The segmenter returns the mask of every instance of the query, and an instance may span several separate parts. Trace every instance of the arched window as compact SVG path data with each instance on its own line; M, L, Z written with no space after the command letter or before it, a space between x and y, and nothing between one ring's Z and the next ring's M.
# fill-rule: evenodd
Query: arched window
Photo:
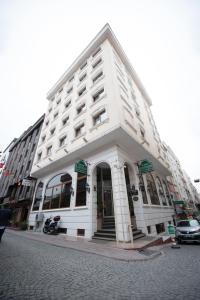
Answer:
M159 198L157 192L156 186L152 174L148 173L150 174L146 174L147 184L148 191L150 196L151 202L154 205L160 205Z
M72 177L68 174L59 174L52 178L47 185L46 188L43 206L43 209L50 209L65 208L70 206L71 191Z
M165 181L163 179L163 185L166 196L168 200L169 205L172 206L172 204L171 197L169 192L168 187Z
M166 206L167 206L167 202L165 196L164 190L161 182L159 177L157 175L156 180L157 186L158 188L159 196L161 200L163 205Z
M142 195L143 202L144 204L148 204L148 201L145 187L144 183L143 176L142 174L137 175L139 176L139 187L141 191Z
M32 210L34 211L38 211L39 210L40 202L42 199L43 184L44 183L40 182L39 183L37 186L35 197L33 206Z
M78 172L77 178L77 182L76 199L76 206L85 206L86 204L86 190L87 176L83 174L79 173Z

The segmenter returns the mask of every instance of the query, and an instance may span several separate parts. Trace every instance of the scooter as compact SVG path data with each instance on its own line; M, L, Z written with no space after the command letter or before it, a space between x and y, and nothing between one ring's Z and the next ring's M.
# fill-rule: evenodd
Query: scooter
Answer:
M48 234L58 234L59 225L60 217L60 216L54 216L56 217L51 217L46 219L43 229L43 233Z

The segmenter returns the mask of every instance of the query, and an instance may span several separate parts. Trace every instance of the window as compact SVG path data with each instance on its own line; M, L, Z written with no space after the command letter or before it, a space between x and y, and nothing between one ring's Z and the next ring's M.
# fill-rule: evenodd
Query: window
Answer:
M86 86L84 86L78 93L79 98L81 95L83 95L83 94L86 90Z
M85 236L85 229L77 229L77 236Z
M67 92L68 96L73 90L73 87L72 87L68 89Z
M80 173L78 173L77 178L77 183L76 200L76 206L85 206L86 204L86 188L87 176Z
M40 182L37 187L37 188L36 192L33 206L32 210L35 211L39 210L40 203L42 199L43 184L44 183Z
M86 107L85 103L82 103L77 109L77 115L79 115L82 111L83 113L84 108Z
M33 152L35 148L36 144L34 143L32 146L31 152Z
M99 58L92 66L94 70L98 65L100 65L102 61L102 58Z
M147 226L147 230L148 234L151 234L151 226Z
M44 198L43 209L52 209L69 207L70 206L71 192L72 191L71 187L72 181L72 177L68 174L59 174L61 175L57 175L50 180L46 187L45 196Z
M39 153L38 153L37 157L37 161L40 161L42 157L42 152L41 152Z
M84 73L79 79L80 83L81 82L87 77L87 73Z
M61 99L58 99L56 103L58 104L56 105L59 105L61 101Z
M82 123L82 124L75 128L75 137L78 137L83 134L84 130L84 123Z
M135 106L135 111L137 116L140 117L140 110L136 107Z
M100 90L96 92L93 96L93 100L94 102L97 101L104 92L104 88L101 88Z
M96 125L97 125L104 122L107 118L107 114L105 110L105 109L103 110L97 114L93 117L93 124Z
M59 95L63 90L63 88L62 88L58 91Z
M150 174L146 174L147 184L148 191L150 196L151 202L154 205L160 205L159 198L157 192L156 186L152 174L148 173Z
M61 147L65 145L66 141L66 136L65 136L59 139L59 147Z
M165 232L165 228L164 223L160 223L155 225L156 227L157 234L164 232Z
M47 149L47 156L52 154L52 146L49 146Z
M54 119L56 119L58 117L58 113L57 111L54 115Z
M30 167L31 163L31 160L29 160L27 164L26 171L28 171Z
M74 75L69 78L69 83L73 81L74 79Z
M93 83L94 83L100 78L103 76L103 71L99 72L93 79Z
M49 123L49 120L47 120L45 124L47 127Z
M144 204L148 204L147 196L145 187L143 177L143 175L141 174L138 175L139 179L139 187L141 191L142 195L143 202Z
M52 110L52 108L49 108L48 112L50 113Z
M51 136L53 136L55 132L55 128L51 129L50 132Z
M145 131L141 126L140 129L140 133L142 138L144 139L145 137Z
M164 207L165 205L166 207L167 203L165 196L164 190L161 182L158 176L156 178L157 188L158 186L159 197L160 197Z
M66 110L71 104L71 100L69 100L65 105Z
M101 47L97 48L96 50L92 55L93 59L101 50Z
M46 138L46 135L44 135L43 137L42 135L41 141L44 142Z
M62 121L62 125L65 126L69 120L69 116L65 117Z
M87 60L80 68L80 70L83 70L87 65Z
M51 102L53 102L55 98L56 97L52 97L51 100Z
M25 153L24 157L26 157L28 153L28 148Z

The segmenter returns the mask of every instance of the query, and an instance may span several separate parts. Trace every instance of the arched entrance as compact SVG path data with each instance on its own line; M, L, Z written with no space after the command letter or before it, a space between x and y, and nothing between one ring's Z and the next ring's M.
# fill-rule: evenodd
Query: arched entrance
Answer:
M129 206L129 210L130 214L131 224L133 227L134 230L136 227L136 220L135 216L134 209L133 197L131 192L133 184L131 184L131 182L133 179L133 174L131 174L131 170L132 171L129 167L128 163L125 162L124 165L124 173L126 185L127 194Z
M97 217L99 218L114 217L113 194L112 191L112 186L111 171L110 166L106 163L103 162L96 166L97 189Z

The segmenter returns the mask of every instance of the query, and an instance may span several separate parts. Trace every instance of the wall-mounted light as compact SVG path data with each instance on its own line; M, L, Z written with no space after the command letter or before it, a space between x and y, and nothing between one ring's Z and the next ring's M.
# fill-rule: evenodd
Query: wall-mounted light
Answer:
M49 161L53 161L53 159L49 158L48 157Z
M37 164L36 166L39 168L42 168Z
M138 196L138 191L135 187L135 185L132 185L131 189L130 187L130 192L131 196Z
M70 188L70 192L73 197L74 194L74 190L72 186Z
M93 190L96 191L97 189L96 190L96 185L94 185Z
M67 154L68 152L68 151L65 147L64 150Z
M86 183L85 187L87 192L90 193L90 187L88 183Z

